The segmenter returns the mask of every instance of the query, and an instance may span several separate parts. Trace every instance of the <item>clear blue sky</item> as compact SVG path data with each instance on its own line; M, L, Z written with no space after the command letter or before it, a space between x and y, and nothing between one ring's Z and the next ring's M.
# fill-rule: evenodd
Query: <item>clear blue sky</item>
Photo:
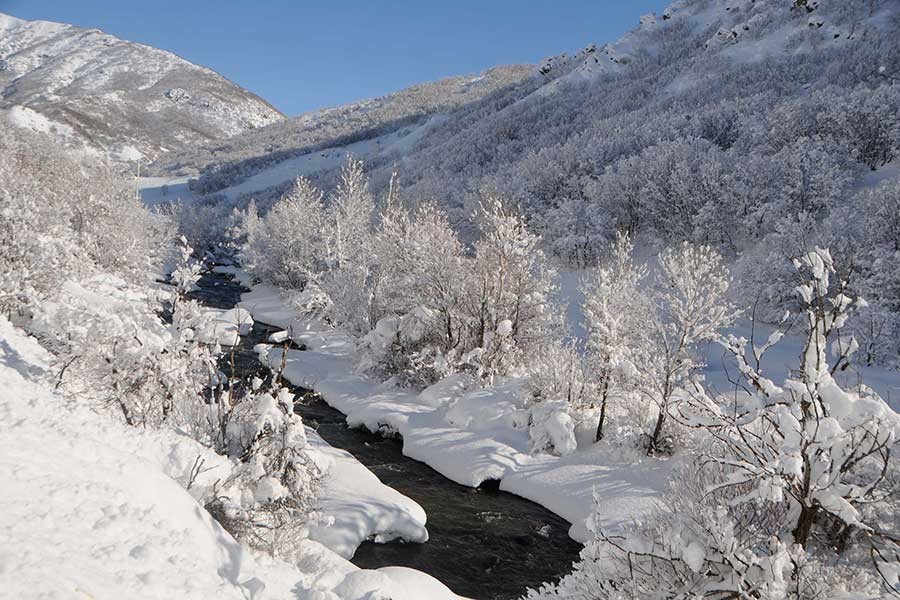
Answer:
M20 18L52 20L101 29L116 36L173 51L188 60L211 68L256 93L289 115L387 93L417 83L452 75L473 73L498 64L533 63L547 56L577 50L592 42L612 41L637 24L640 14L662 10L672 0L393 0L240 0L0 0L0 11Z

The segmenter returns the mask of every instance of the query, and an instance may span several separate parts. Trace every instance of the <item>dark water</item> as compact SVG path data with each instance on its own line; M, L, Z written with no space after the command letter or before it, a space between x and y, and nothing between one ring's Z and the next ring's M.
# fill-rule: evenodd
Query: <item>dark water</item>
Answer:
M347 427L344 415L307 390L294 388L304 399L296 405L306 424L316 429L328 443L351 453L385 483L418 502L427 513L430 540L423 544L391 543L387 544L363 543L351 562L361 567L408 566L434 576L458 594L482 600L519 598L527 589L558 578L569 570L581 547L567 536L569 523L538 505L490 486L475 489L455 484L424 464L402 456L402 441ZM252 349L255 344L266 341L273 329L258 322L250 333L226 360L233 359L237 376L265 374ZM196 297L205 304L219 308L232 308L239 299L241 288L225 276L209 275L202 279Z

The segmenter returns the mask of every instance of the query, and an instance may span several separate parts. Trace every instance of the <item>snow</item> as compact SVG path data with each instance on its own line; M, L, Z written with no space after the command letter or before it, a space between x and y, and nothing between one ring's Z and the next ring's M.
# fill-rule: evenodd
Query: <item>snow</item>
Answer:
M225 189L220 192L230 199L235 199L245 194L266 189L301 176L310 175L327 170L339 168L345 161L348 154L361 159L371 160L378 156L387 157L405 155L417 144L428 131L443 124L447 119L446 115L438 114L430 117L422 124L346 145L315 151L282 161L268 168L262 170L240 183Z
M874 171L867 171L859 180L854 187L855 190L872 189L879 187L883 183L895 179L900 178L900 161L896 159Z
M428 533L425 527L426 515L423 509L412 500L380 482L377 477L348 453L327 444L314 430L307 428L308 441L315 450L328 459L328 473L317 509L325 518L321 524L311 526L310 537L347 559L351 558L360 544L369 539L382 543L398 540L421 543L428 541Z
M5 449L0 458L0 540L0 589L8 597L168 598L205 599L281 598L351 600L374 597L456 599L455 595L430 576L403 568L362 571L313 538L300 543L300 564L289 564L239 545L195 500L230 472L232 463L179 432L129 427L73 399L60 396L39 379L53 359L39 345L0 316L0 443ZM384 485L348 454L330 447L308 429L317 459L332 466L321 497L320 512L331 525L329 534L314 533L345 554L352 554L350 546L367 538L384 539L399 534L419 542L427 538L424 512L412 501ZM192 466L199 457L205 464L190 490L185 490Z
M49 133L54 132L63 138L70 138L74 135L74 131L70 126L55 122L40 113L24 106L13 105L6 112L7 120L12 125L17 127L26 128L38 133Z
M1 319L4 354L0 359L0 441L5 449L0 460L0 478L4 482L0 502L0 560L4 592L11 597L70 597L74 594L96 598L220 597L237 599L246 597L244 583L254 577L265 580L277 573L287 591L303 579L300 573L283 564L259 561L229 537L177 481L185 457L202 456L221 474L222 460L192 440L171 432L152 432L128 428L80 406L72 404L23 376L20 368L9 367L14 354L20 363L36 352L33 344Z
M253 286L252 291L244 294L239 305L249 311L257 321L287 330L294 341L310 349L326 351L331 355L348 356L352 353L355 342L352 337L340 331L331 329L314 319L299 318L292 307L296 297L293 299L276 288L266 285Z
M197 338L206 343L217 343L223 346L237 346L240 336L248 334L253 325L253 320L249 312L245 309L237 308L226 310L211 309L207 308L204 312L208 318L203 320L202 324L196 331Z
M195 195L188 187L189 177L135 177L135 187L146 205L151 207L180 201L187 203L191 202L195 199Z
M448 405L450 402L459 397L466 391L474 387L476 382L472 376L465 373L455 373L428 387L421 391L418 398L422 403L435 408Z
M576 541L585 542L591 537L586 522L592 512L595 488L605 501L600 513L605 516L604 524L610 531L626 522L647 516L665 491L668 477L677 461L644 459L631 449L619 451L602 445L564 457L532 456L528 449L527 415L522 406L521 380L502 381L491 388L472 388L466 378L455 375L423 391L399 389L389 384L380 384L354 371L352 359L353 338L316 321L299 318L290 307L290 296L271 286L256 286L242 297L241 306L248 309L256 319L290 330L295 341L307 343L307 351L287 350L283 376L293 383L318 392L328 404L347 415L348 426L402 436L404 455L425 463L449 479L472 488L490 480L500 481L500 488L539 503L573 524L569 533ZM262 360L275 367L282 363L282 348L263 344L258 347Z
M13 126L29 130L36 133L51 135L53 139L62 144L71 147L77 152L93 157L100 157L100 152L88 145L76 132L71 126L55 121L28 107L19 105L14 105L5 110L0 110L0 122L5 121Z

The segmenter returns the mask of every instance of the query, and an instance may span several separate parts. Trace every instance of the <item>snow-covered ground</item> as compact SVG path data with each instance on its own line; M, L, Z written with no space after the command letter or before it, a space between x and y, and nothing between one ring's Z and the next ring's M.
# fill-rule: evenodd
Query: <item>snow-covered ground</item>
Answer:
M189 177L137 177L134 184L140 194L141 198L146 205L152 207L164 204L180 202L188 203L195 199L195 195L188 187Z
M377 157L401 156L409 152L427 132L445 122L447 118L445 114L437 114L418 125L405 127L390 133L346 145L328 148L294 157L277 163L260 171L247 179L220 192L229 199L236 199L246 194L267 189L301 176L305 176L340 167L349 155L366 160L371 160ZM146 204L152 206L178 201L191 202L197 198L188 187L189 177L142 177L136 179L136 186Z
M324 517L321 523L311 526L310 537L347 559L351 558L360 544L369 539L384 543L399 539L407 542L422 543L428 540L425 511L416 502L385 485L370 471L347 452L330 446L313 430L307 427L307 437L314 450L328 459L329 465L317 509Z
M342 146L338 146L308 153L282 161L260 171L242 182L221 191L230 200L255 191L267 189L294 178L340 167L346 159L348 154L360 159L369 160L381 156L400 156L410 151L428 131L446 122L446 115L439 114L432 116L422 124L402 128L394 132Z
M348 425L401 434L404 454L425 463L457 483L475 487L488 480L500 480L500 488L539 503L572 523L569 536L584 543L589 537L586 521L594 509L594 493L604 499L594 517L611 532L626 522L647 516L654 507L656 498L666 491L668 477L678 460L645 459L630 450L613 451L604 445L577 452L564 458L531 455L528 450L527 416L521 401L520 382L512 381L487 389L440 383L419 393L376 382L354 371L351 355L353 338L315 322L297 318L287 297L271 286L258 286L243 296L240 306L249 310L256 320L287 329L295 341L308 347L305 351L287 350L284 376L293 383L315 390L327 403L347 415ZM282 349L264 344L258 348L262 359L275 367L281 363Z
M228 474L232 463L179 432L129 427L56 392L41 380L52 358L37 344L0 316L0 443L5 449L0 458L0 595L11 598L42 597L114 599L123 598L306 598L318 600L358 600L377 597L409 600L459 598L431 577L405 568L362 571L345 560L364 539L388 540L399 535L412 541L426 541L425 512L414 502L384 485L350 455L327 445L312 430L307 431L318 463L330 465L318 508L324 520L300 546L301 563L295 566L240 546L197 502L200 492ZM198 456L205 466L188 491L187 482Z

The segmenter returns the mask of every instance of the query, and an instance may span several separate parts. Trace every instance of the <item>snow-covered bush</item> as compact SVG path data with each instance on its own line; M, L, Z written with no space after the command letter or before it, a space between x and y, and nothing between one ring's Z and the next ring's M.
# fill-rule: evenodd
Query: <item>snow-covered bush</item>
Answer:
M197 340L196 330L204 325L206 319L196 302L184 298L199 276L199 272L190 261L190 248L183 248L182 262L174 272L175 289L168 298L173 316L171 324L165 323L160 316L161 304L154 294L120 278L99 274L82 282L67 281L40 307L32 327L54 351L60 364L57 385L67 392L110 407L130 425L157 426L165 422L188 429L197 440L211 446L215 439L214 423L210 425L207 413L210 409L204 397L204 390L217 383L216 364L218 349Z
M114 272L137 284L143 284L160 263L169 249L173 232L170 222L166 219L150 213L135 192L131 183L107 168L89 164L78 169L84 174L76 182L73 223L80 245L100 270Z
M540 351L529 357L527 365L528 377L525 388L531 403L529 418L529 443L531 452L564 455L577 450L576 428L579 423L593 418L593 390L588 382L584 359L572 344L559 341L548 341Z
M595 537L587 543L571 574L564 576L560 582L529 591L527 600L620 600L636 598L708 598L718 600L733 598L751 598L765 600L815 600L821 598L847 597L851 591L861 598L878 598L881 591L877 575L858 563L858 557L817 555L782 538L786 510L778 505L741 502L740 488L722 488L721 484L728 474L714 465L691 465L677 471L657 510L644 522L625 525L622 531L615 534L605 532L592 520L589 525Z
M254 379L246 395L228 412L225 436L225 447L227 455L237 460L238 464L227 480L222 483L215 497L208 502L207 508L228 531L242 542L288 560L296 558L299 542L306 537L308 524L314 516L315 500L322 471L311 457L302 419L294 412L294 398L290 391L274 382L265 387L260 379Z
M440 326L441 322L439 313L426 306L419 306L398 317L390 316L380 318L374 328L362 338L357 346L358 368L382 378L393 378L396 383L403 386L426 387L455 371L454 353L445 354L445 340Z

